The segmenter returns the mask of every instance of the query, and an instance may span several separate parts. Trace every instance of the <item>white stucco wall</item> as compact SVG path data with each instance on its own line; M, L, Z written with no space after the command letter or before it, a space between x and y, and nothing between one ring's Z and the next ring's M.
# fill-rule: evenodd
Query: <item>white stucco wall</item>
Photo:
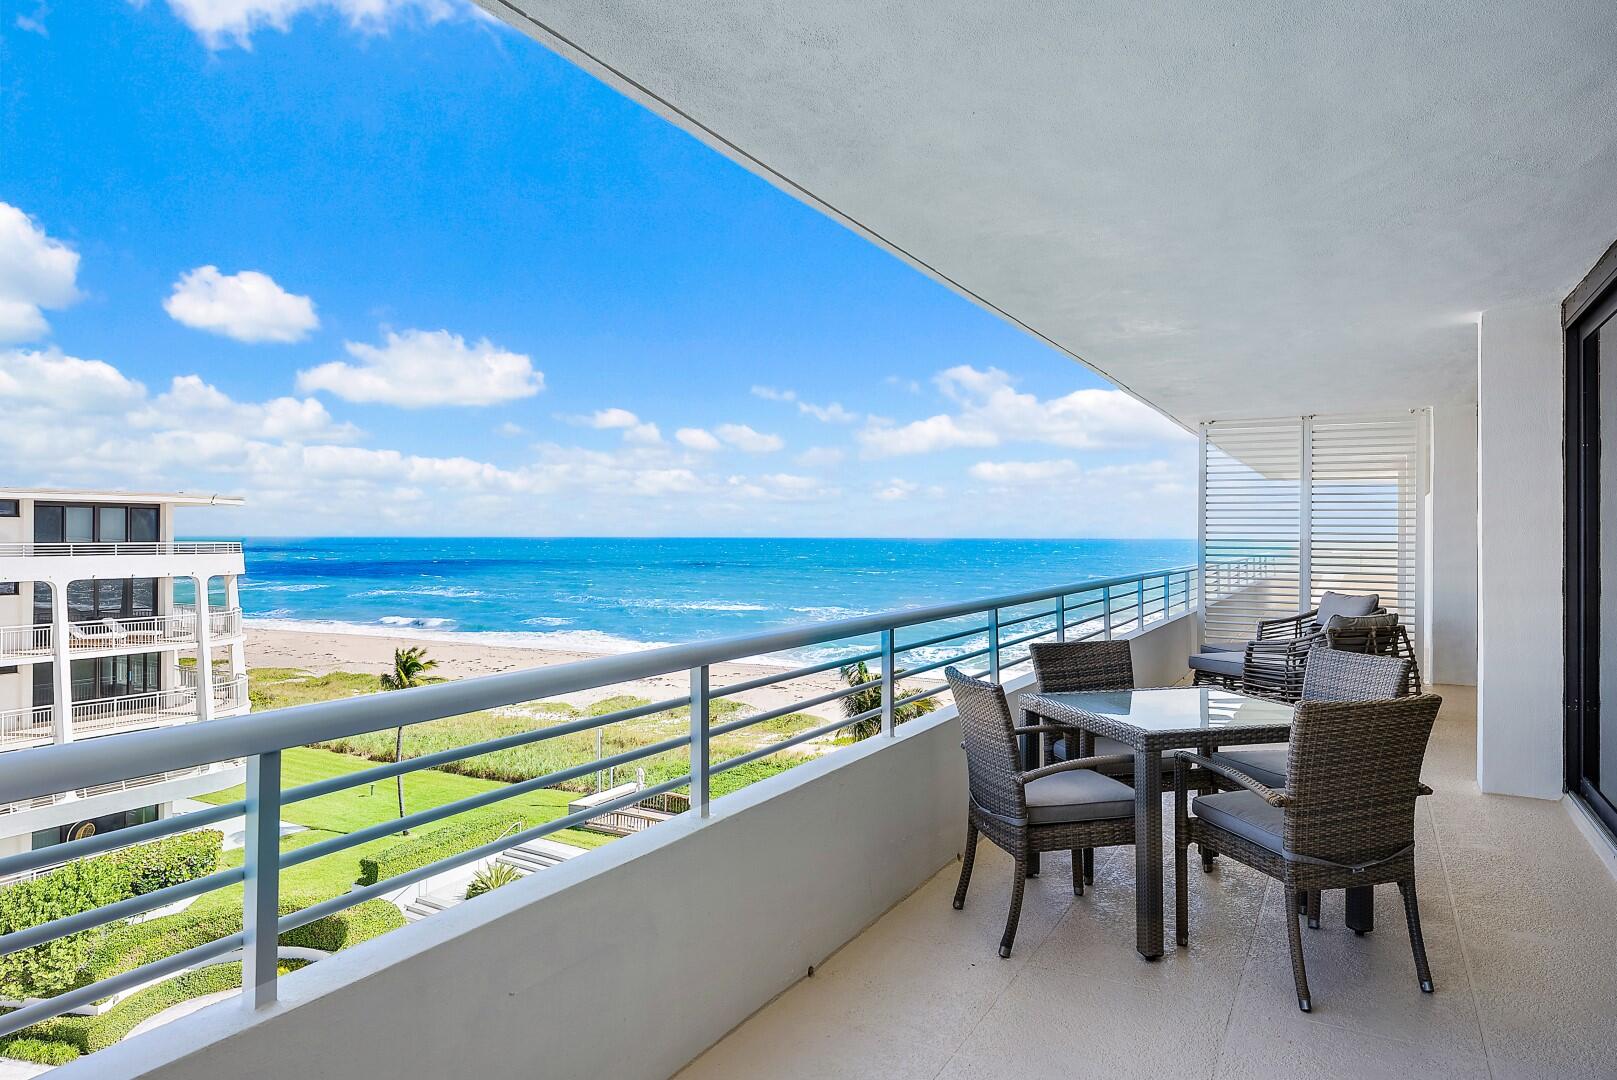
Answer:
M1475 685L1477 681L1477 544L1478 540L1477 409L1472 404L1442 405L1431 410L1431 484L1427 498L1429 559L1425 578L1427 594L1422 604L1426 622L1422 638L1427 648L1426 679L1432 683Z
M676 818L294 973L281 981L281 1002L255 1014L231 999L164 1027L161 1038L136 1038L61 1069L60 1080L212 1080L226 1076L244 1080L462 1076L488 1080L578 1077L655 1080L668 1077L956 858L964 838L966 783L959 728L951 707L903 727L896 740L871 739L716 800L710 819ZM1182 616L1137 638L1136 681L1177 681L1186 671L1184 646L1194 636L1195 616ZM1007 688L1028 685L1031 674L1021 674Z
M1548 300L1484 312L1479 335L1478 492L1478 783L1487 792L1557 798L1562 790L1563 371L1559 301Z

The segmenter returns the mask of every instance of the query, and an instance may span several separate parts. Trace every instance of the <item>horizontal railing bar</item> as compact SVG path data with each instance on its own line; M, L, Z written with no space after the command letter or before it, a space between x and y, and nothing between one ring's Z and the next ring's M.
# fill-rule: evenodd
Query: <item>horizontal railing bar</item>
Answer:
M881 682L876 680L872 682L843 687L809 699L782 706L709 728L710 737L725 734L772 720L795 712L852 696L860 692L879 689Z
M772 674L712 689L709 694L709 700L728 696L854 664L881 659L880 649L792 670L782 674Z
M910 678L943 667L964 662L979 657L987 655L991 650L987 647L933 662L915 668L904 670L901 677Z
M685 644L427 685L395 693L360 696L216 719L208 723L128 733L76 743L38 747L23 762L0 761L0 804L228 759L240 758L483 710L540 700L719 663L938 621L1193 569L1175 566L1144 575L1130 575L921 608L913 608L724 639Z
M998 624L1001 631L1020 624L1042 618L1053 618L1057 617L1059 609L1049 609L1011 619L1001 619Z
M0 935L0 955L7 955L75 933L87 930L241 882L245 878L244 868L235 867L112 903Z
M839 720L808 730L710 766L710 775L715 775L751 762L788 748L835 731L865 719L871 719L880 715L882 710L878 707L855 716Z
M184 951L86 986L23 1007L0 1017L0 1037L9 1036L31 1025L54 1017L149 981L190 968L222 955L244 949L245 934L237 933Z
M668 781L515 833L510 833L484 844L366 886L357 887L336 897L280 917L277 924L277 933L281 934L443 872L490 856L654 796L690 784L689 773Z
M895 653L907 652L953 640L958 638L987 633L991 627L987 624L909 643L899 644L895 642L894 649Z
M479 794L352 831L281 854L278 862L282 870L386 836L399 834L412 828L494 804L571 779L688 746L689 738L681 736L585 762L517 783L505 785Z
M1002 640L999 644L999 648L1002 652L1008 648L1054 634L1056 630L1055 626L1050 628L1037 631L1006 640Z
M630 708L596 717L583 717L560 724L439 751L317 781L284 791L281 800L283 806L399 775L432 768L438 765L554 738L688 705L689 697L681 697Z
M85 838L0 858L0 879L48 865L91 856L102 852L185 831L245 814L245 802L238 801L112 831L100 833Z
M911 703L935 696L946 691L948 687L946 683L925 691L919 692L896 700L893 704L895 709Z

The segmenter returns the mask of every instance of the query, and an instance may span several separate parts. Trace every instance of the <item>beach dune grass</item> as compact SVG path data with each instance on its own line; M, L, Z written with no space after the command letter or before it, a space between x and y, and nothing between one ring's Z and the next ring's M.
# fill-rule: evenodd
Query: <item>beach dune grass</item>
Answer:
M650 699L620 694L581 708L561 702L528 703L416 724L404 729L403 752L406 759L563 723L584 716L599 716L648 704ZM437 771L505 783L521 782L596 760L597 730L587 730L441 765ZM255 668L251 673L255 709L272 708L379 691L375 676L343 672L315 676L285 668ZM689 730L689 708L682 706L599 728L601 757L679 737ZM714 764L824 723L824 719L805 713L793 713L711 740L711 760ZM718 796L808 760L813 753L794 748L715 776L712 792ZM377 762L394 761L396 733L389 729L320 743L321 748ZM688 751L678 748L620 768L612 779L621 783L642 768L650 785L688 773ZM742 716L750 707L731 699L712 702L712 717L716 724ZM593 772L560 783L562 790L585 793L595 790L596 778ZM416 806L406 788L406 805Z

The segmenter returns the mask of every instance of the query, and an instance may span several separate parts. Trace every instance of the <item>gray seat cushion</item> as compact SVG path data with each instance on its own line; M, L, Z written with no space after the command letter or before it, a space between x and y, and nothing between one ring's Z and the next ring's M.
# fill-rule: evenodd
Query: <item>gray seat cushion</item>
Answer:
M1209 824L1241 837L1278 855L1283 851L1283 810L1270 805L1255 793L1245 790L1200 796L1193 800L1192 809L1195 815Z
M1088 769L1074 769L1033 780L1024 786L1030 822L1034 824L1066 823L1114 818L1132 818L1134 813L1133 790L1120 782Z
M1204 642L1202 649L1202 653L1216 653L1231 652L1240 653L1244 652L1244 643L1234 643Z
M1191 655L1189 659L1191 669L1229 677L1238 678L1243 674L1244 652L1226 651L1204 652Z
M1375 613L1380 606L1379 594L1358 595L1354 594L1343 594L1327 591L1321 597L1314 620L1317 625L1324 626L1332 616L1338 615L1352 617L1366 616Z
M1248 748L1217 752L1209 756L1212 760L1238 770L1265 785L1278 790L1285 787L1288 750L1284 748Z

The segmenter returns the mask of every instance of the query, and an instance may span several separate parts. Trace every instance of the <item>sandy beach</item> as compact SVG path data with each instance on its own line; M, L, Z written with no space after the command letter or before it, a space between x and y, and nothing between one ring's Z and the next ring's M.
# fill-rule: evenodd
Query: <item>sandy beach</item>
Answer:
M315 674L342 671L380 674L391 667L394 649L423 646L437 663L434 674L449 678L463 678L591 659L598 655L579 651L488 645L479 642L403 635L394 636L261 627L247 622L247 666L297 668ZM760 710L776 708L819 695L843 685L834 670L782 684L744 692L734 696ZM686 695L689 689L687 674L679 672L559 697L574 705L587 705L601 699L624 694L658 700ZM762 664L728 663L714 666L711 678L714 688L782 670ZM831 719L841 714L838 701L802 710Z

